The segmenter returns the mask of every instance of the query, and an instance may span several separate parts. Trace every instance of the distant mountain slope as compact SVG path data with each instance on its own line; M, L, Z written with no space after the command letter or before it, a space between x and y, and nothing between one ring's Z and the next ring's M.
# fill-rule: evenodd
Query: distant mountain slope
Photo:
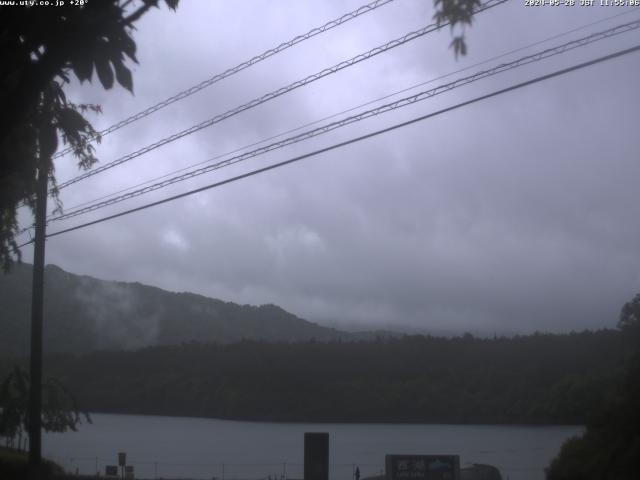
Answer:
M315 339L321 341L353 338L353 335L306 321L274 305L253 306L236 304L189 293L175 293L137 283L112 282L69 273L54 265L48 265L45 270L45 351L78 353L107 349L133 349L155 345L170 345L193 341L226 343L245 339L271 341L297 341ZM29 340L31 282L32 265L23 264L16 266L10 274L0 274L0 351L10 355L23 355L28 352Z

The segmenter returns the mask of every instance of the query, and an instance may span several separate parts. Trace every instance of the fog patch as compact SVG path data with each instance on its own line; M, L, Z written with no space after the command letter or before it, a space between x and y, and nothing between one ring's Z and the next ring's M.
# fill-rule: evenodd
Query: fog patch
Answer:
M98 337L98 348L111 348L115 346L125 349L133 349L156 344L158 340L159 324L161 313L160 308L155 305L150 313L139 297L129 288L123 284L107 282L98 282L87 277L83 277L73 295L79 302L86 313L86 320L93 323L94 331Z

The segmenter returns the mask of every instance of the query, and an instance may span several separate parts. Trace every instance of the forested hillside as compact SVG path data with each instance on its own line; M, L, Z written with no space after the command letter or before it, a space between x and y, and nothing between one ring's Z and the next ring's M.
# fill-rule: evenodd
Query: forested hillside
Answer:
M152 347L133 352L103 352L80 355L54 355L47 358L45 364L49 375L60 378L77 396L82 405L91 411L145 414L197 416L233 419L287 421L532 423L582 424L604 400L621 368L624 348L620 332L609 330L565 335L536 335L512 338L480 339L467 336L448 339L418 336L369 342L344 342L268 343L247 341L228 345L185 344L180 346Z
M187 293L174 293L139 284L109 282L71 274L51 265L46 270L45 374L59 379L76 394L81 405L89 411L211 417L233 419L287 421L519 423L586 423L590 412L599 412L620 376L628 344L618 329L558 335L540 334L510 338L479 339L468 335L450 338L416 336L357 341L357 336L326 328L298 318L276 306L244 306ZM0 375L28 352L28 321L31 266L21 265L9 275L0 275L0 326Z
M205 342L230 342L248 339L271 341L327 340L350 338L349 334L308 322L274 305L253 306L236 304L189 293L175 293L137 283L112 282L71 274L53 265L47 265L45 272L45 311L44 344L45 352L60 352L83 353L103 349L132 349L155 345L171 345L194 340ZM0 324L2 331L0 338L0 351L6 354L19 356L28 354L31 298L31 265L16 265L10 274L0 274Z

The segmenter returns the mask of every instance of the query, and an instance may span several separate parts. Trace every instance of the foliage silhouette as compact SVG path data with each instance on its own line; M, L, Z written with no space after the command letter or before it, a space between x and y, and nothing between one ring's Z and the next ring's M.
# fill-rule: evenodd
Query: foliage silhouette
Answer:
M25 479L29 478L28 469L28 461L27 454L19 450L0 446L0 478L14 480ZM49 460L43 460L42 465L40 480L48 480L52 479L61 480L65 480L69 479L80 480L80 478L66 474L61 466Z
M136 62L136 45L131 36L136 22L149 10L158 4L158 0L102 0L90 2L72 8L12 7L0 7L0 55L3 60L0 66L0 160L0 263L6 271L10 266L14 255L21 258L15 239L17 228L16 210L23 200L33 209L36 181L40 158L49 163L47 170L55 193L55 172L50 157L58 148L58 136L64 143L73 147L80 168L89 168L97 161L90 140L96 137L96 132L83 114L88 111L100 112L100 107L93 105L77 105L67 100L62 87L69 82L72 71L81 82L92 80L94 70L104 89L111 89L115 82L133 92L133 79L125 59ZM169 8L176 9L178 0L164 0Z
M11 445L17 440L18 449L22 448L22 436L28 432L29 424L28 406L29 396L29 376L24 370L16 366L6 377L0 386L0 436L6 437ZM87 422L92 423L89 414L80 410L75 398L61 383L54 379L47 379L42 386L43 395L42 412L42 428L48 432L64 432L68 430L76 430L77 423L81 423L83 417Z
M625 370L607 393L606 401L601 407L592 410L585 433L581 436L570 439L563 445L559 454L552 462L547 472L547 480L622 480L637 478L640 453L640 345L638 334L640 323L640 293L623 306L618 324L624 341Z

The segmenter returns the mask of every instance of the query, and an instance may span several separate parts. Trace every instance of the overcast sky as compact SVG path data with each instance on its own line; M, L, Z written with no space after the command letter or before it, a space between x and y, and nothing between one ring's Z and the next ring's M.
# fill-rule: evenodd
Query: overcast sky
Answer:
M311 321L357 327L413 328L433 332L518 333L577 330L614 326L621 305L640 290L640 203L637 199L640 173L639 84L640 52L439 116L396 131L187 198L48 240L46 260L72 272L113 280L141 282L174 291L189 291L240 303L274 303ZM525 7L522 0L514 0L479 15L467 35L470 54L457 60L449 47L451 32L443 29L264 104L64 190L61 197L67 210L81 203L194 164L533 43L618 14L622 15L393 97L397 99L491 66L639 18L640 10L611 7ZM182 1L174 14L163 8L146 15L135 34L140 64L134 66L135 96L118 87L106 92L97 83L69 86L71 100L101 104L104 114L91 118L99 130L293 37L362 5L364 1ZM431 23L432 1L399 0L297 46L106 137L97 150L102 164L276 89ZM638 30L472 84L420 103L90 214L50 225L49 233L140 205L345 140L464 101L523 80L640 43ZM63 182L79 173L71 156L56 160L57 178ZM24 260L31 261L32 249L24 248Z

